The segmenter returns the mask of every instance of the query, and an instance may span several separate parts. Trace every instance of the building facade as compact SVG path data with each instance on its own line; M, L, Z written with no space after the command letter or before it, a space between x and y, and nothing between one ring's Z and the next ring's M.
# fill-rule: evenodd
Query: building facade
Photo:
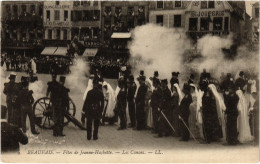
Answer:
M45 34L44 32L44 42L45 46L65 46L71 38L71 11L73 6L71 1L44 1L43 20Z
M222 36L223 35L228 35L231 31L235 36L235 40L242 40L239 38L244 36L243 31L245 24L245 2L238 2L218 1L158 1L154 1L150 3L149 18L150 22L162 25L166 27L170 27L179 28L183 29L189 37L195 41L205 35L210 34Z
M149 14L148 9L149 11L149 1L104 1L102 2L101 17L102 41L105 42L109 40L113 32L130 32L133 28L137 26L142 25L148 22Z
M42 22L43 14L43 2L37 1L38 2L28 1L4 1L2 3L1 22L2 20L1 41L2 51L6 51L14 53L26 54L30 53L30 55L35 53L32 51L42 48L43 30L43 20Z
M259 45L259 30L260 32L259 23L259 2L255 2L257 3L253 4L252 9L252 37L251 39L254 46L254 47L258 47Z

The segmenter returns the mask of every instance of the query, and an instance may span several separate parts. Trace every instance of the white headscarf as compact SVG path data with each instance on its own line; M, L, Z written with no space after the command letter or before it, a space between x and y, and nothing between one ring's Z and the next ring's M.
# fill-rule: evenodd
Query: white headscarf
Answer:
M175 82L174 86L176 89L179 96L179 104L178 102L179 106L183 98L183 95L181 90L178 84L176 83Z
M92 88L93 90L93 79L89 79L88 84L83 96L83 101L85 101L87 94Z

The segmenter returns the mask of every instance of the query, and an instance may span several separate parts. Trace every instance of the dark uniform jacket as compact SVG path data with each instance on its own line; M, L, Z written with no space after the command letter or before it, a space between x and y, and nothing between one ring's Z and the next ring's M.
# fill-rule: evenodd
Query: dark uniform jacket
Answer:
M18 152L19 150L19 143L24 144L24 145L28 143L28 139L26 135L16 126L11 125L6 122L1 122L1 149L2 153L7 152Z
M122 89L121 89L118 94L117 97L117 108L120 109L126 109L127 102L126 99L127 96L126 91L122 91Z
M101 118L104 106L104 97L102 92L96 87L93 88L93 89L89 91L86 97L83 107L82 111L85 112L86 115L88 119L99 119Z
M134 99L135 94L137 87L135 83L136 82L132 82L129 87L128 90L127 96L127 100L130 101Z
M137 93L136 100L136 104L143 105L145 105L146 96L147 92L147 86L145 85L143 85L139 87Z
M59 89L57 88L61 85L56 81L50 81L52 82L48 82L47 85L48 85L47 92L50 92L50 100L51 102L55 102L55 101L59 96L59 94L57 90Z
M229 79L225 79L221 84L220 88L221 86L221 90L226 91L229 89L227 88L233 84L233 83L234 82Z
M32 95L33 93L33 91L27 89L23 89L19 92L18 99L19 103L22 105L32 105L34 103L34 99Z
M151 103L150 104L152 108L158 108L160 105L162 97L162 91L160 87L159 87L155 89L154 89L152 94L151 97Z
M14 82L7 82L9 83L5 83L4 85L4 89L3 93L8 97L6 97L6 101L12 101L14 102L16 100L17 96L18 87L17 89L18 84Z
M245 89L243 89L247 82L245 82L247 81L240 77L235 81L235 85L237 89L243 90Z
M164 90L162 90L162 96L161 109L165 112L169 112L171 108L171 93L168 87Z

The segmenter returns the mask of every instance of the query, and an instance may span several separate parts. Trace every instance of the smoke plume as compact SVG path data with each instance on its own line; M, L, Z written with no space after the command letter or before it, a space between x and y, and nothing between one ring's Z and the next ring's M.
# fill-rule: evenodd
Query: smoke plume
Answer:
M89 74L90 69L89 65L85 62L83 58L79 57L78 57L74 59L73 60L73 64L70 68L71 73L66 77L66 81L65 85L66 85L69 87L71 91L79 92L83 92L87 85L87 77Z
M160 73L159 78L171 78L171 72L176 71L184 71L182 65L183 61L183 54L189 41L186 39L185 34L182 30L178 29L168 28L153 24L146 24L148 25L139 26L135 28L132 32L132 42L128 46L131 55L130 62L134 62L131 64L133 67L133 74L137 76L140 70L145 70L145 75L149 77L153 76L153 72L156 70Z
M44 97L45 96L44 91L44 85L43 81L39 80L37 81L36 81L32 83L29 84L29 90L32 90L33 92L33 96L35 101L39 99L40 98Z

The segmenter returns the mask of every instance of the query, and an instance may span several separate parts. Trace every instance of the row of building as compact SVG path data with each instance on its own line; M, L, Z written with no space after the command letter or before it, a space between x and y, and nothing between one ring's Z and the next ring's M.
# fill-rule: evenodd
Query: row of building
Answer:
M245 1L2 1L2 28L1 32L2 46L2 50L7 51L32 51L32 53L36 53L46 46L65 46L72 40L76 39L86 47L99 48L97 47L104 46L114 32L130 32L134 27L149 23L155 23L170 28L180 28L184 30L189 37L196 41L199 38L206 34L220 35L228 35L231 31L234 35L234 40L239 44L244 42L259 43L259 3L253 4L252 19L245 13Z

